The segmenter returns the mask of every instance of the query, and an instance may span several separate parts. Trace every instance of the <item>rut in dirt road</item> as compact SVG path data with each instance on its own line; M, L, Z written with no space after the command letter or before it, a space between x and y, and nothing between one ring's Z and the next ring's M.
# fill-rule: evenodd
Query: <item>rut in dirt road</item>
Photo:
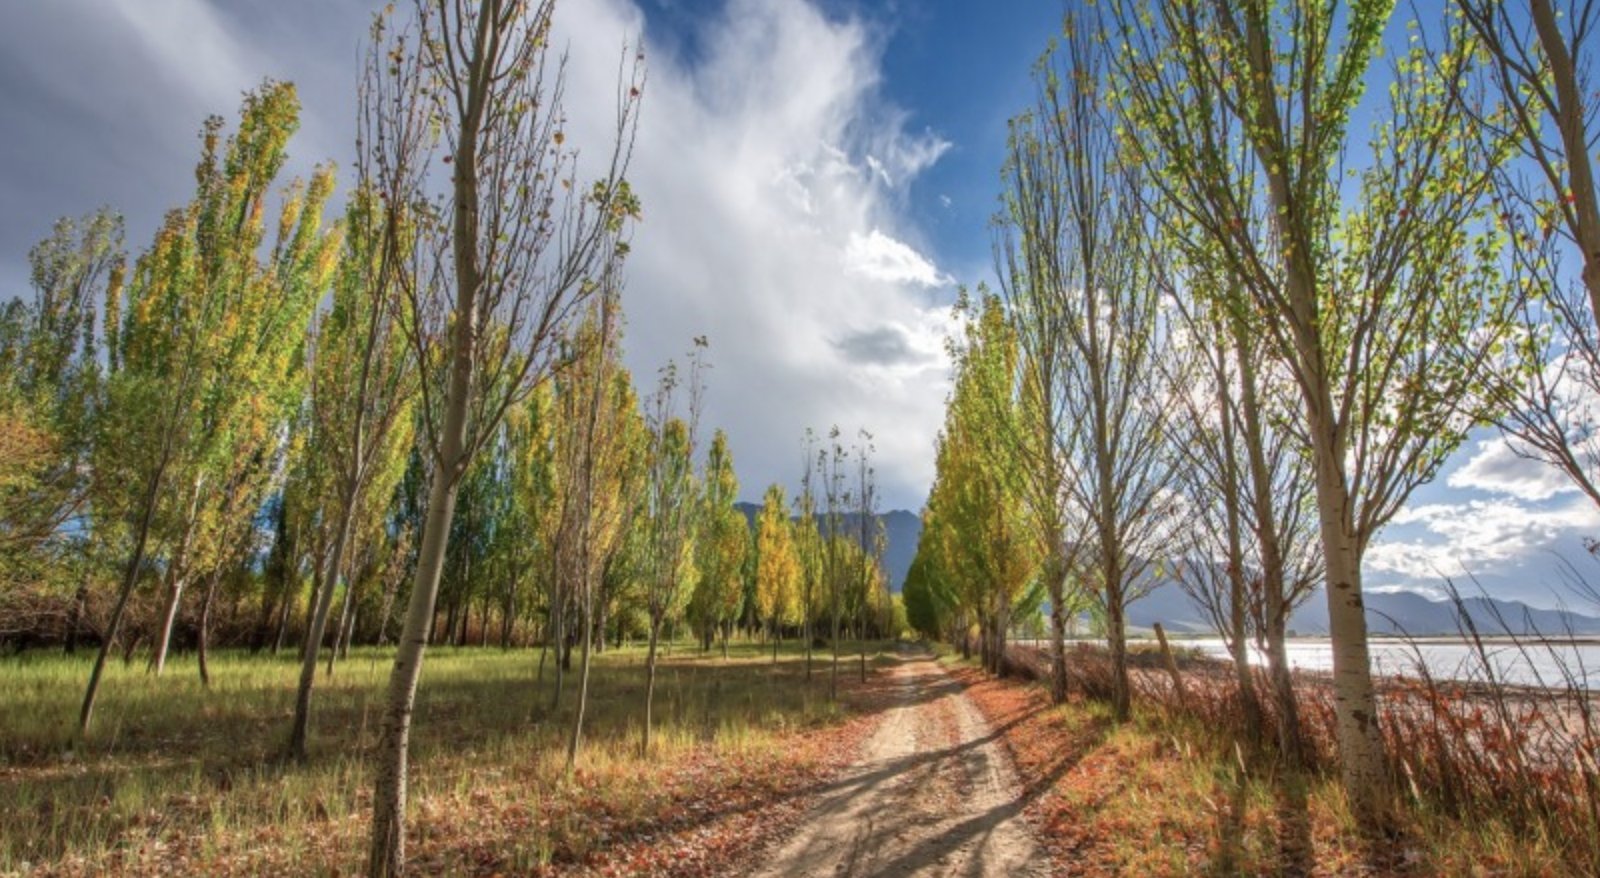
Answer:
M777 849L768 865L755 873L762 878L823 875L854 876L1002 876L1046 874L1045 859L1021 817L1022 805L1008 760L985 720L950 676L930 657L905 658L891 671L897 678L896 702L864 746L861 760L828 788L796 834Z

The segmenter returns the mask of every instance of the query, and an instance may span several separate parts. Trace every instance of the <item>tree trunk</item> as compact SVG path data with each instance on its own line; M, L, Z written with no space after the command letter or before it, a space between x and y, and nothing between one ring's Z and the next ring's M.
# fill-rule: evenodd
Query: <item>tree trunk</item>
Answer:
M509 583L502 609L503 614L501 622L500 647L504 650L509 649L511 645L511 637L515 615L515 600L517 581L517 576L513 573Z
M359 616L359 607L352 607L341 639L338 652L340 660L349 660L349 651Z
M290 757L300 761L305 761L311 705L318 655L324 635L332 602L344 561L353 525L354 492L348 485L344 491L342 520L337 531L310 624L301 657L302 664L288 750Z
M78 708L78 737L85 737L90 731L90 722L94 717L94 700L99 694L99 683L102 673L106 672L106 661L122 627L122 617L128 607L128 600L133 594L133 586L139 584L139 570L144 564L144 552L149 549L150 525L155 519L155 502L162 491L162 484L166 477L166 449L163 449L163 460L150 479L150 485L144 496L144 515L139 516L139 525L133 536L133 554L122 574L122 589L117 594L117 605L110 613L110 624L106 624L106 634L101 639L101 647L94 657L94 668L90 672L90 683L83 693L83 707Z
M1131 690L1127 660L1125 617L1125 599L1119 571L1112 565L1115 576L1106 583L1107 640L1112 668L1112 718L1119 723L1128 721L1131 717Z
M346 576L346 584L339 617L335 625L333 642L329 651L325 672L326 676L331 679L336 659L340 657L342 652L347 651L347 644L352 617L356 584L355 575Z
M536 684L542 683L542 679L547 658L549 651L549 625L547 621L540 639L540 655L536 677Z
M566 765L566 772L570 776L574 770L581 743L582 729L586 711L587 693L591 663L591 648L593 637L592 617L593 613L586 600L583 615L583 636L578 685L577 703L569 740ZM649 724L648 692L645 730L646 746L648 746Z
M558 607L552 611L553 637L550 647L554 652L554 683L550 706L552 713L559 706L564 684L564 671L562 659L562 653L566 639L564 599L558 598Z
M1267 630L1266 634L1268 670L1273 689L1273 700L1277 721L1277 736L1279 751L1286 765L1296 768L1308 768L1300 730L1299 711L1286 649L1284 602L1280 593L1275 599L1270 591L1267 596Z
M188 519L177 547L169 562L168 573L168 600L164 612L162 626L155 644L150 669L155 675L160 676L163 672L170 646L170 641L183 591L186 585L188 556L197 523L195 519L201 494L202 483L197 479L189 506Z
M444 431L445 452L431 487L426 522L412 592L391 676L375 759L373 830L367 870L371 878L387 878L401 874L404 861L404 838L409 736L417 686L427 645L427 630L433 616L450 526L464 464L462 449L466 416L466 387L452 387Z
M1321 537L1324 550L1332 648L1336 725L1340 748L1340 775L1353 817L1364 832L1373 833L1387 829L1392 817L1385 778L1385 758L1372 682L1360 578L1361 541L1355 532L1351 492L1344 473L1346 436L1332 395L1333 379L1328 373L1319 312L1318 282L1310 238L1303 225L1306 206L1296 201L1289 169L1280 163L1266 167L1272 222L1284 245L1285 292L1293 322L1293 353L1316 470L1316 491ZM1246 16L1253 88L1259 100L1253 125L1268 142L1264 152L1270 155L1283 153L1283 122L1272 89L1271 43L1258 16Z
M834 589L833 612L831 638L831 661L829 687L829 694L830 700L837 700L839 662L840 650L840 613L838 589L836 585Z
M651 745L651 734L653 722L653 699L657 668L657 650L660 628L660 620L654 617L651 621L646 661L646 677L645 710L641 744L641 754L648 756Z
M1170 678L1174 692L1180 705L1187 706L1187 693L1182 676L1170 647L1165 631L1161 623L1155 622L1152 627L1158 641L1160 652Z
M163 613L161 625L153 645L153 652L149 666L150 672L157 676L162 675L170 647L170 642L181 600L186 584L186 578L173 570L168 576L167 598Z
M803 649L805 660L805 679L808 684L812 678L812 662L814 637L810 609L809 595L806 600L805 618L802 624Z
M1572 232L1583 258L1581 275L1589 300L1593 319L1600 321L1600 201L1597 197L1589 149L1590 135L1587 129L1587 116L1575 63L1561 32L1556 11L1548 0L1530 0L1529 11L1537 32L1541 50L1550 66L1550 78L1555 88L1557 109L1554 114L1563 145L1562 155L1568 175L1568 194L1577 223Z
M1342 473L1323 474L1329 467L1319 459L1319 504L1322 514L1322 532L1327 570L1327 595L1332 648L1335 709L1340 748L1341 776L1352 810L1361 826L1368 831L1386 830L1392 816L1387 788L1385 748L1382 740L1371 673L1357 543L1342 524L1342 515L1330 513L1327 494L1346 496L1335 508L1348 508L1348 494L1344 491ZM1330 483L1328 493L1324 494L1323 483Z
M271 650L271 655L276 657L280 651L286 638L288 624L294 602L292 594L286 594L282 601L279 618Z
M209 622L216 591L223 575L220 569L210 574L202 600L198 621L197 644L198 669L203 687L209 688L210 680L207 649L209 634Z
M1051 696L1052 704L1064 704L1068 694L1067 670L1065 656L1066 619L1067 613L1065 606L1065 565L1060 558L1064 553L1059 547L1059 537L1054 542L1057 559L1047 571L1051 602Z
M1287 657L1284 633L1289 610L1286 604L1286 570L1272 494L1271 477L1263 442L1265 431L1260 410L1254 359L1247 342L1247 330L1238 318L1230 320L1233 337L1235 356L1240 366L1240 399L1244 421L1243 438L1250 470L1251 498L1256 522L1255 533L1262 561L1261 583L1264 594L1268 671L1272 683L1279 751L1284 762L1294 770L1308 767L1301 739L1298 707Z
M388 628L392 617L393 609L399 586L399 576L393 576L385 573L385 588L379 616L379 626L377 634L377 644L381 646L387 642Z
M858 639L859 647L859 679L863 684L866 680L866 670L867 640L864 622Z
M89 578L86 572L75 593L71 609L66 626L64 649L64 655L75 655L82 619L86 609L89 587Z
M452 240L456 300L450 334L450 369L436 459L415 578L391 679L376 757L371 844L367 869L370 878L397 876L404 869L404 832L409 734L417 686L425 654L427 630L433 617L459 487L470 461L465 442L480 324L481 269L478 258L477 146L484 110L484 91L490 85L475 78L458 137L453 177ZM480 58L491 16L485 11L477 21L475 56Z
M92 718L93 710L107 657L117 638L129 599L137 583L139 571L143 564L148 545L148 538L154 511L154 495L159 492L160 476L154 479L147 501L145 512L136 533L133 553L125 569L119 596L93 666L81 707L78 725L78 738L86 737Z
M315 618L315 610L324 603L323 593L325 589L331 590L332 585L324 575L324 566L328 558L328 554L314 554L312 561L312 591L308 604L308 611L301 637L297 660L304 662L309 650ZM326 600L331 602L331 595Z
M1262 720L1249 659L1249 635L1247 627L1247 597L1243 534L1241 473L1238 464L1238 434L1230 377L1226 368L1228 344L1221 342L1216 353L1222 365L1216 369L1217 403L1221 432L1222 490L1225 518L1228 589L1227 599L1228 623L1227 641L1233 661L1244 723L1244 738L1252 744L1260 744ZM1253 374L1248 365L1241 363L1241 380ZM1237 349L1243 357L1243 339L1236 339ZM1237 335L1238 321L1232 323Z

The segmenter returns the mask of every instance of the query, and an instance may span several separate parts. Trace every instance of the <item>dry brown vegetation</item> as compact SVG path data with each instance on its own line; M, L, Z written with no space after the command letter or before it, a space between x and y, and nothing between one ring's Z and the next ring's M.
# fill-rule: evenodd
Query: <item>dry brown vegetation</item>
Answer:
M988 678L969 668L957 672L993 725L1002 732L1026 789L1029 811L1059 873L1073 875L1267 874L1279 870L1281 770L1269 749L1246 743L1233 672L1219 661L1181 657L1184 692L1179 696L1154 652L1134 655L1135 718L1130 724L1113 724L1102 697L1110 685L1110 666L1102 651L1082 646L1069 654L1074 694L1067 704L1052 709L1045 686L1025 680ZM1577 739L1535 735L1568 692L1505 689L1501 699L1487 686L1389 679L1379 690L1393 781L1403 800L1400 825L1392 836L1371 841L1358 832L1337 782L1331 687L1325 675L1301 674L1297 680L1303 726L1312 760L1307 809L1315 875L1593 875L1599 851L1592 828L1591 761L1551 747L1570 747ZM1018 650L1015 661L1021 677L1036 676L1048 658Z

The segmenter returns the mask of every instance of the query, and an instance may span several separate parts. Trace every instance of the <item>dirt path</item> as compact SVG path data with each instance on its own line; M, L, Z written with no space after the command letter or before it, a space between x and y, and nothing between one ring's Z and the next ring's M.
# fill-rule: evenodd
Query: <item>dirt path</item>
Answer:
M766 866L754 874L764 878L787 876L1002 876L1046 874L1045 860L1021 818L1021 806L1009 762L983 717L951 677L932 659L921 655L904 658L892 672L897 678L897 701L865 744L861 760L828 788L795 835L776 849Z

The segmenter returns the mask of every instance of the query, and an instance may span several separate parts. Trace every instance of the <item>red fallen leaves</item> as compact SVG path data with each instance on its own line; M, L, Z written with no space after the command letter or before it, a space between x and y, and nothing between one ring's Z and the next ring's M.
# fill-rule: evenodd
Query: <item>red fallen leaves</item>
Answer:
M435 796L413 825L434 827L440 834L413 840L410 866L421 873L619 876L703 876L740 873L769 843L805 816L811 792L849 765L873 721L860 715L834 725L791 730L771 745L752 751L732 752L708 745L662 758L645 775L599 777L580 769L565 788L536 790L508 801L475 793L468 797ZM530 836L544 838L542 865L528 863ZM625 804L614 795L620 782L629 786Z
M999 732L1022 785L1027 817L1033 825L1056 874L1087 876L1133 874L1122 856L1130 844L1160 849L1189 864L1184 871L1203 870L1209 856L1204 820L1189 825L1145 815L1130 818L1123 810L1108 807L1116 798L1145 792L1129 788L1138 776L1136 764L1169 757L1159 752L1130 754L1112 746L1103 746L1111 727L1107 721L1051 709L1046 692L1040 687L990 679L973 669L954 672L994 729ZM1132 867L1141 873L1145 866Z
M808 793L847 767L872 724L868 718L856 717L839 726L790 735L781 747L764 754L709 759L671 771L672 792L664 800L660 819L654 826L623 828L617 842L591 852L579 869L569 869L557 864L540 874L572 873L601 876L706 876L739 873L741 865L750 865L761 851L804 817L809 803Z

